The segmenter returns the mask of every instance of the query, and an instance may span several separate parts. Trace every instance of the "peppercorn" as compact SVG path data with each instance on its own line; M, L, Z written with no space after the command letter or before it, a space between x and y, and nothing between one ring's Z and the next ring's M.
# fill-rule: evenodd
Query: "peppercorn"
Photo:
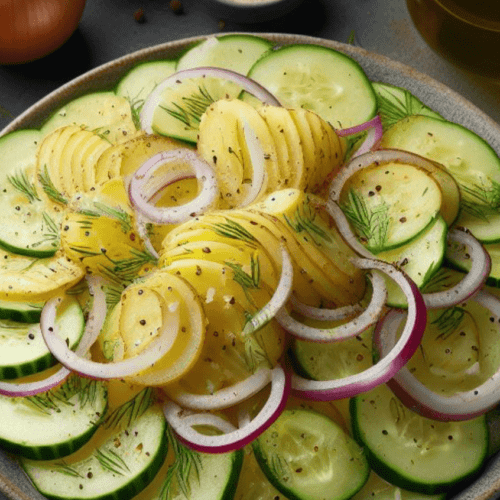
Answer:
M181 1L179 0L170 0L169 5L170 9L176 14L182 14L183 12L183 6Z
M143 9L141 8L140 8L134 12L134 18L137 23L144 23L146 19L145 18L145 14Z

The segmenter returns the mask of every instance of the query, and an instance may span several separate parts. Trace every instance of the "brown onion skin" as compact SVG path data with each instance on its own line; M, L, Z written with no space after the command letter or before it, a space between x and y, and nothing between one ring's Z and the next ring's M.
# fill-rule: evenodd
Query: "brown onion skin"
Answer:
M69 38L76 29L83 13L86 0L1 0L0 5L0 64L16 64L28 62L41 58L56 50Z

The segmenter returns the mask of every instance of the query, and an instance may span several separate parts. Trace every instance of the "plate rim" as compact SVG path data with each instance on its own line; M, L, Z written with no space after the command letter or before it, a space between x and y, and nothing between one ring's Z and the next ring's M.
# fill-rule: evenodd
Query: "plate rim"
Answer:
M45 118L71 99L92 91L113 89L121 76L138 63L165 57L167 53L179 53L190 45L214 36L237 35L252 35L265 38L277 44L301 43L322 45L345 53L354 58L365 69L361 61L370 61L387 69L391 73L410 80L414 86L409 90L421 99L419 92L429 88L436 94L446 96L446 104L450 101L458 103L461 112L467 111L472 122L465 125L480 135L492 146L496 153L500 155L500 125L484 112L457 92L434 78L408 65L360 47L324 38L306 35L288 33L231 31L222 33L212 33L173 40L139 49L102 64L89 70L58 87L29 107L15 118L0 131L0 137L16 130L27 128L39 128ZM458 494L461 500L486 500L500 490L500 474L496 470L500 465L500 455L494 455L489 461L485 472L471 485ZM13 481L0 470L0 492L13 500L25 500L30 498ZM479 486L481 478L490 484ZM484 129L489 133L485 138ZM115 76L107 80L108 75ZM493 477L485 476L489 472ZM474 493L476 488L483 488Z

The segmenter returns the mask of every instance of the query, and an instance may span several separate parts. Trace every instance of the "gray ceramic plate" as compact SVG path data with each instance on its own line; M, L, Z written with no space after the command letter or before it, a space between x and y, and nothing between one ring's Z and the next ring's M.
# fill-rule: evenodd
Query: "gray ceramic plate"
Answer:
M449 88L422 74L406 66L379 55L371 53L359 48L332 41L296 35L268 34L257 34L278 43L317 43L347 53L358 61L372 80L385 82L406 88L428 105L450 120L464 125L484 138L496 151L500 156L500 126L481 111ZM47 116L68 101L83 94L93 91L113 88L116 82L136 63L149 60L174 57L188 45L204 38L200 37L181 40L159 45L133 53L101 66L77 78L48 95L21 115L2 131L0 135L21 128L37 128ZM8 498L44 500L41 496L33 489L13 459L0 452L0 489ZM500 455L491 459L481 477L472 485L453 500L483 500L496 496L496 492L500 490Z

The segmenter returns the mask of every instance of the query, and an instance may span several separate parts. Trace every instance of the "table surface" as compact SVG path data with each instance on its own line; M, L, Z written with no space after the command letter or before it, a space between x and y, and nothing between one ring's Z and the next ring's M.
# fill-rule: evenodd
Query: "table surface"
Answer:
M241 32L271 32L305 34L345 42L354 37L354 44L411 66L421 72L425 73L458 92L500 124L500 83L491 82L458 69L433 52L424 42L412 24L404 0L307 0L295 11L275 21L255 24L238 24L222 18L216 10L211 10L200 0L182 0L183 14L175 14L169 7L168 0L87 0L83 16L77 30L64 46L44 59L23 65L0 67L0 130L35 102L68 81L95 67L131 52L160 43L192 36L236 31ZM145 21L138 24L133 15L139 8L143 8ZM6 499L0 492L0 500Z

